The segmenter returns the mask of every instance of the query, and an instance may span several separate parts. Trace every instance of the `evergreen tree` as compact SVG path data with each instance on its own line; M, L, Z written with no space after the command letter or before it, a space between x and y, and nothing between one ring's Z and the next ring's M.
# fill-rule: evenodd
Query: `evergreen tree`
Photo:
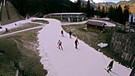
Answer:
M93 6L91 6L91 17L94 17L95 11Z
M117 20L115 21L119 21L117 22L121 23L123 22L123 17L122 8L120 4L117 9L117 13L116 14Z
M114 18L114 9L111 5L109 8L108 14L108 18L109 16L110 20L113 20Z
M128 21L129 17L129 6L125 5L124 7L123 18L123 24L124 24Z
M92 11L91 10L90 1L88 0L87 3L86 11L87 17L91 17L91 13Z
M105 6L102 6L101 14L101 18L105 17L106 16L105 13Z
M77 2L75 4L75 11L77 12L81 12L81 0L77 0Z
M124 13L122 10L122 8L119 4L119 6L115 8L114 9L111 5L108 12L108 17L112 20L119 23L123 24L127 23L125 22L128 21L129 15L129 7L125 5L124 9Z
M96 11L96 15L101 16L101 9L99 4Z
M24 16L28 15L32 16L38 13L47 14L47 13L60 12L67 12L72 10L70 9L73 4L73 3L68 0L10 0L18 10L20 14Z

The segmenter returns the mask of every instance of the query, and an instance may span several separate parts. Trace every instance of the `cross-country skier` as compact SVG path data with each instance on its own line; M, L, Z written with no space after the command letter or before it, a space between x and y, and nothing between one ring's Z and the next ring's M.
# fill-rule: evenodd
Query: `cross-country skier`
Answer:
M72 32L70 30L69 35L71 39Z
M61 30L61 35L63 38L64 35L63 30Z
M110 72L113 67L114 60L112 60L107 67L108 68L107 72Z
M75 41L75 46L76 50L78 47L77 47L79 43L77 38Z
M58 48L62 50L63 50L62 44L63 43L59 40L57 44L58 44Z

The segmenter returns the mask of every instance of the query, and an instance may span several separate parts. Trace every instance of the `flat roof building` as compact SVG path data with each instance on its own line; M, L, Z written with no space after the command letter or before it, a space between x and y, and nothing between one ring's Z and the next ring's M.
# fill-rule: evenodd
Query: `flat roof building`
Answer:
M86 16L86 14L84 13L51 13L47 15L44 17L48 16L52 16L60 19L63 20L71 22L75 22L84 21Z

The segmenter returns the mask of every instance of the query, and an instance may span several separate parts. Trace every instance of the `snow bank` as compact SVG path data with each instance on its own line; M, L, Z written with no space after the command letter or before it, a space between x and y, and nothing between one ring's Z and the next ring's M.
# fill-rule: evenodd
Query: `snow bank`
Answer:
M102 48L107 47L109 45L106 43L99 43L98 46Z

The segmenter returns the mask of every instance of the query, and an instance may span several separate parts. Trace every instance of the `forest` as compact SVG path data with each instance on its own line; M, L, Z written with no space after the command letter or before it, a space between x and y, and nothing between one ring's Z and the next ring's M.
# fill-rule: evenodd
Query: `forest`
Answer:
M86 16L89 18L91 18L95 16L93 15L97 15L101 18L105 17L109 17L110 19L111 20L112 20L119 23L124 24L128 21L129 16L130 12L129 11L129 7L126 5L125 5L123 10L121 6L121 5L115 7L111 6L107 7L108 6L97 6L99 7L93 6L95 5L91 3L90 0L86 1L88 2L84 4L81 0L78 0L75 2L74 3L69 0L7 0L11 2L12 2L12 3L21 15L25 17L28 16L34 16L43 17L43 15L51 13L55 13L68 12L83 12L87 14Z

